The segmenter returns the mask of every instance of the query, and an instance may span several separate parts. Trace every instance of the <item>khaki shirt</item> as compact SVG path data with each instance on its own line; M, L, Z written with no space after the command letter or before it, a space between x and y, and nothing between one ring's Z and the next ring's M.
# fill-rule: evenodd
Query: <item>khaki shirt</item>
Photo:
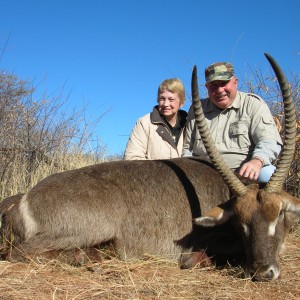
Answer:
M238 169L242 164L252 159L252 157L258 157L264 160L264 166L272 164L280 153L282 142L271 113L267 105L259 96L252 94L240 92L238 90L235 100L229 108L222 110L212 104L208 98L202 100L202 106L210 132L217 148L231 169ZM192 106L187 117L186 134L183 147L183 152L182 156L194 156L205 160L209 160L204 146L199 133L195 126L195 118Z

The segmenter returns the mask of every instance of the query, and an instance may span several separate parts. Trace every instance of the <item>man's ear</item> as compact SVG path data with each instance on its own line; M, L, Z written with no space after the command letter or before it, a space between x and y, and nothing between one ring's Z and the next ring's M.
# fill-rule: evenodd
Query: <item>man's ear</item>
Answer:
M203 215L203 216L196 218L193 220L194 224L199 225L206 227L214 227L214 226L222 224L228 221L235 213L233 206L229 205L230 206L226 205L227 206L221 207L222 206L215 207L210 210Z
M238 83L238 79L235 75L234 78L234 80L236 87Z

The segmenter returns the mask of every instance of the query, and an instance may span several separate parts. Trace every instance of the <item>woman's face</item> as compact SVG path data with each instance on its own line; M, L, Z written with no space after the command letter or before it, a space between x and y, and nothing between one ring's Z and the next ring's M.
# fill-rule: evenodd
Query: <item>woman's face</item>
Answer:
M168 120L169 120L177 116L177 111L181 108L183 104L180 104L180 100L178 95L176 92L174 93L167 91L165 91L160 94L159 93L158 104L158 109L161 115L162 115Z

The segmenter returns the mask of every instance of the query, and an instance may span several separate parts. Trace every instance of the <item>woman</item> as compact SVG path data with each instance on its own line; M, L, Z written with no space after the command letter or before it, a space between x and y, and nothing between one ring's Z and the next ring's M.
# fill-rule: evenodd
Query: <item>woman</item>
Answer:
M167 159L181 156L182 152L184 125L185 127L187 113L183 110L179 109L184 105L185 99L185 90L181 81L176 78L163 80L158 89L157 99L158 105L155 105L152 112L138 119L132 131L125 150L124 160L161 159Z

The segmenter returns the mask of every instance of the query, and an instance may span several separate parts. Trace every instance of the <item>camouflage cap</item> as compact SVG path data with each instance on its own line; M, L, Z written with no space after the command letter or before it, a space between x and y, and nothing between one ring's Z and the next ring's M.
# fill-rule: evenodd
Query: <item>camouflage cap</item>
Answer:
M208 66L205 70L205 73L206 83L209 83L216 80L222 80L226 81L230 80L233 75L234 77L234 71L233 67L231 63L223 62L218 62Z

